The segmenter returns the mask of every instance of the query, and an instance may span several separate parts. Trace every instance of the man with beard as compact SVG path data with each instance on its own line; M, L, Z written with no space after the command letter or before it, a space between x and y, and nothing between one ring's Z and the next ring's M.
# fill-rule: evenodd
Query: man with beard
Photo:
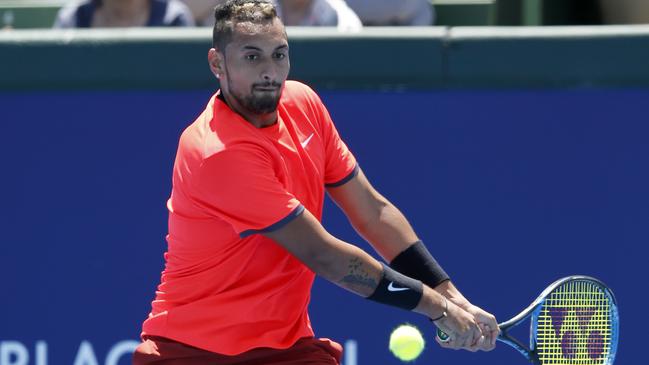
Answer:
M498 331L495 317L464 299L415 233L401 212L371 186L336 130L328 112L314 91L301 83L286 80L290 69L286 31L271 2L260 0L229 0L215 9L214 46L208 53L209 66L222 86L199 117L181 135L173 173L173 189L168 203L169 217L168 251L165 255L166 264L149 316L143 324L142 343L134 353L134 364L339 364L342 347L333 341L314 337L307 311L312 283L316 274L356 294L381 303L421 313L452 337L443 347L488 350L493 349ZM381 263L359 248L332 236L320 225L325 189L344 211L355 228L391 265Z

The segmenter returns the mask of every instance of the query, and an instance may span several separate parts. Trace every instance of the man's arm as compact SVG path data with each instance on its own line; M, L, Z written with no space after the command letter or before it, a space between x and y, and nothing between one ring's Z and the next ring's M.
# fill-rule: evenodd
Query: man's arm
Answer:
M372 296L378 288L384 274L382 265L367 253L355 246L340 240L328 233L311 213L307 210L279 229L264 234L284 247L318 275L346 289L366 298ZM430 318L440 317L446 309L447 315L441 322L444 330L454 334L456 341L456 346L466 348L474 347L483 342L481 331L471 315L445 298L434 290L424 285L421 298L413 310Z
M374 247L377 251L386 261L391 262L400 254L412 246L418 239L413 229L405 217L397 208L378 192L372 186L361 170L356 177L343 185L327 189L328 193L340 208L344 211L355 230ZM499 329L494 316L471 304L450 281L446 280L433 287L435 290L472 315L480 325L487 339L481 349L488 350L494 348Z
M344 212L354 228L387 262L391 262L397 255L407 249L413 243L419 239L403 214L391 203L376 190L372 186L365 176L362 170L359 170L357 176L341 186L328 188L327 191L334 201Z

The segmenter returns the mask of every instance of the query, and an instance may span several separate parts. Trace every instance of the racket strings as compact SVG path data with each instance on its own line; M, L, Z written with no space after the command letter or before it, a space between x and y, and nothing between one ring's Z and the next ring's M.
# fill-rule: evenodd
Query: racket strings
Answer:
M598 285L589 281L580 280L567 282L555 289L545 300L537 319L536 346L541 364L566 365L575 365L606 364L610 355L613 333L611 300L608 294Z

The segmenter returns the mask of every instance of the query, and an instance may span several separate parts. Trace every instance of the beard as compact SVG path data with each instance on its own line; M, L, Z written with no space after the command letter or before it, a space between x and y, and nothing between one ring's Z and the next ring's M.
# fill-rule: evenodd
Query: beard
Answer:
M250 112L257 114L268 114L276 111L281 95L281 84L273 82L269 82L267 83L263 83L253 84L248 95L242 95L236 92L231 92L231 94L237 101L240 105ZM269 91L255 90L259 87L265 87L267 88L272 87L276 88L276 91Z

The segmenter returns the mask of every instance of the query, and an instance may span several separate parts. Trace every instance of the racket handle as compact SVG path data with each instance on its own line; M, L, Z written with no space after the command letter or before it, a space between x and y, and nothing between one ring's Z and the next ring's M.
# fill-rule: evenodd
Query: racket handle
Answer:
M450 339L450 337L444 332L441 329L437 328L437 333L436 335L439 341L444 343L449 341Z

